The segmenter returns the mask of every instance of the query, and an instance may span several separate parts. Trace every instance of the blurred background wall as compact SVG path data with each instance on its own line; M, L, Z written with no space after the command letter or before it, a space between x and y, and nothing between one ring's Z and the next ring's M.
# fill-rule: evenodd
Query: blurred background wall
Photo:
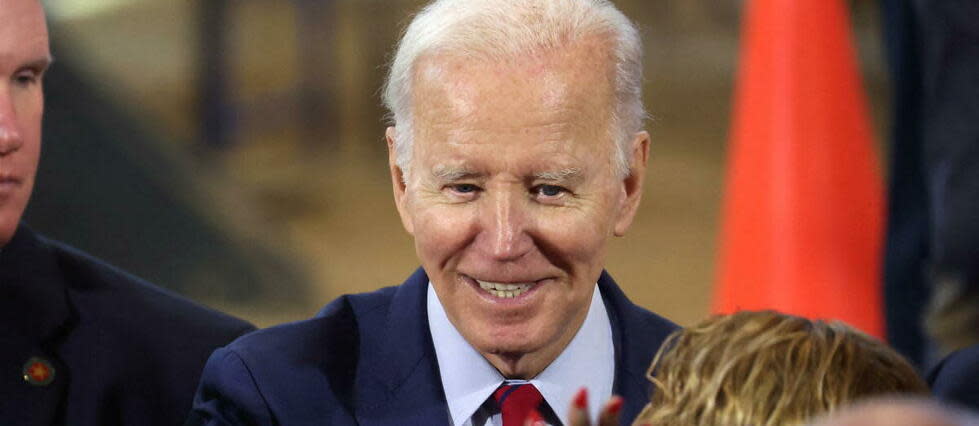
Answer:
M401 29L422 0L46 0L56 61L47 79L44 151L36 191L25 219L37 230L77 246L156 283L264 326L307 317L335 296L398 284L417 266L411 239L402 229L392 201L383 136L385 122L379 96L387 59ZM714 270L716 234L742 2L733 0L619 0L615 3L642 27L646 49L646 104L653 118L648 124L653 144L643 203L630 234L613 242L607 267L635 302L686 325L707 314ZM879 9L875 2L853 1L852 20L878 135L884 135L889 99L881 49Z

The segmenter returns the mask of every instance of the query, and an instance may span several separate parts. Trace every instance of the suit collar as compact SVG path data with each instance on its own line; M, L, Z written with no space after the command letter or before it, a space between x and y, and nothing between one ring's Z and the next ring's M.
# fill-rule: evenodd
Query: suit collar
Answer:
M443 390L441 386L436 358L428 325L426 310L426 292L429 279L420 267L408 280L396 289L389 306L382 340L372 345L378 351L363 354L362 366L371 369L366 376L370 382L360 383L361 396L356 403L356 416L360 425L403 424L431 424L431 419L443 418L448 423L449 418Z
M597 283L602 292L611 323L617 368L613 390L614 394L622 396L625 402L620 416L623 424L629 424L640 412L649 401L651 385L645 377L648 367L664 336L647 335L652 329L646 324L642 324L636 316L637 311L644 311L629 300L607 272L603 271Z
M378 372L383 375L390 392L397 392L408 378L426 361L434 361L434 348L431 339L426 311L426 292L429 279L423 269L419 268L397 291L392 299L385 330L387 346L385 359L390 360Z

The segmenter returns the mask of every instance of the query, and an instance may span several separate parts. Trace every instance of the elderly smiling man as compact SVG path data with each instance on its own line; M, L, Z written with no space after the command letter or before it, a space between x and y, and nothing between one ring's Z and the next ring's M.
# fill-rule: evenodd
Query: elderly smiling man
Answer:
M676 327L672 323L630 303L603 269L609 238L625 234L639 205L650 137L641 129L644 113L641 101L641 46L635 26L606 0L442 0L431 3L415 17L399 44L384 96L395 122L386 132L395 202L405 228L413 237L422 268L400 286L341 298L328 305L315 319L261 331L216 352L207 363L191 421L205 424L522 425L526 414L536 408L549 424L568 423L563 415L570 405L582 406L589 398L593 416L612 394L625 396L625 405L608 406L628 424L649 397L643 374L663 338Z

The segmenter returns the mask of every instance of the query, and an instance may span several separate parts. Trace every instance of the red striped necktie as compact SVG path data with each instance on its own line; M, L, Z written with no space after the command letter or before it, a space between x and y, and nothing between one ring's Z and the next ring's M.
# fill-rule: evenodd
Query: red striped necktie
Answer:
M539 391L529 382L503 384L494 392L493 397L502 415L503 426L523 426L525 421L532 411L545 412L548 407Z

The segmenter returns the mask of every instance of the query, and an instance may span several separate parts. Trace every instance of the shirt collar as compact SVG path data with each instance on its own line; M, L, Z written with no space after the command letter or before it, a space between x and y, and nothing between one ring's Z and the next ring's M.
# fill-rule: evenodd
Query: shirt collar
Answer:
M592 419L596 416L605 402L611 397L615 368L611 324L600 291L596 284L588 313L580 329L562 353L536 377L530 380L565 424L567 411L577 391L583 387L588 389L589 403ZM450 322L430 282L427 297L427 307L430 330L434 344L442 382L453 426L463 426L499 386L505 378L478 352L471 346Z

